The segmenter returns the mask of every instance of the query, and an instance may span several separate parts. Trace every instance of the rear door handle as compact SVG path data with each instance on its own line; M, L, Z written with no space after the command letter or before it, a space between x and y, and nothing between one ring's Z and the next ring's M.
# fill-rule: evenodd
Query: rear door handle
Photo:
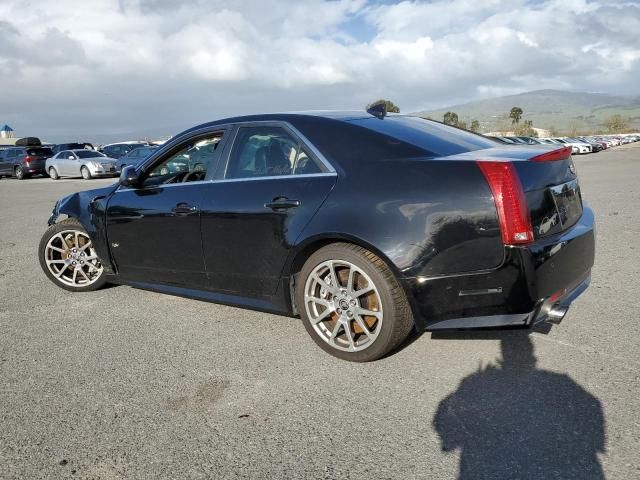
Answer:
M274 211L283 210L299 207L301 203L299 200L290 199L284 196L275 197L271 202L265 204L265 207L274 210Z
M188 215L194 213L198 211L198 207L185 202L179 202L171 211L176 215L183 216Z

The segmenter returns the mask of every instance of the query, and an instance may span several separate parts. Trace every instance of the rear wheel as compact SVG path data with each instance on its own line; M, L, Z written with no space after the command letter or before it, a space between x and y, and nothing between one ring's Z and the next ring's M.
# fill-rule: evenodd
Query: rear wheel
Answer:
M60 177L58 174L57 170L53 167L52 166L49 170L49 174L50 178L54 180L58 180Z
M323 247L310 257L301 270L296 287L296 302L306 329L313 339L322 349L339 358L351 361L363 362L379 359L400 345L407 337L413 327L413 319L404 291L387 265L378 257L366 249L348 243L337 243Z
M89 170L86 166L83 166L81 169L81 174L83 179L88 180L92 178L92 176Z
M20 180L27 178L27 176L22 167L18 166L16 166L14 172L15 177Z
M41 267L47 276L58 286L69 291L91 291L99 289L106 283L103 266L86 231L76 219L70 218L55 224L48 228L41 240L39 246L39 258Z

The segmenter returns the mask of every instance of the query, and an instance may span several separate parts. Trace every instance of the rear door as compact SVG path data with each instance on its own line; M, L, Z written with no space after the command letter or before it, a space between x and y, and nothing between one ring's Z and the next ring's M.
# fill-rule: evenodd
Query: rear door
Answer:
M209 287L213 290L253 297L270 296L276 293L284 263L298 236L320 207L335 183L337 176L334 169L313 146L304 143L292 127L278 122L261 122L252 124L244 124L236 128L233 145L229 148L213 182L204 186L202 201L202 237Z

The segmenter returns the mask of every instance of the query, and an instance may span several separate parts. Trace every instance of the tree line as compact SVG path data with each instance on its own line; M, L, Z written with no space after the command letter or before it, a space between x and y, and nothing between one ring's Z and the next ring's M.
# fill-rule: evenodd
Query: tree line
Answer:
M604 123L603 128L596 129L582 130L573 124L566 133L570 136L583 135L613 133L626 133L632 131L632 123L630 118L618 114L614 114L607 118ZM521 107L514 106L504 117L512 122L510 126L502 125L501 131L511 127L516 136L522 136L537 137L539 133L534 129L532 120L524 120L521 122L524 112ZM481 125L479 120L474 119L468 124L460 119L456 112L448 111L443 116L442 123L467 130L477 133L481 133ZM368 105L367 108L381 104L385 104L387 112L396 113L400 113L400 109L393 101L386 99L379 99ZM559 136L560 132L552 126L547 129L550 131L551 136Z

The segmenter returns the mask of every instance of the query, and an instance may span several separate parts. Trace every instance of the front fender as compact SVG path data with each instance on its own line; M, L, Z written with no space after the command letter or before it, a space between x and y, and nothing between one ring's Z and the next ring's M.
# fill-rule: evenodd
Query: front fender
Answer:
M113 265L107 241L106 226L106 204L110 195L118 185L114 185L106 188L74 193L63 198L57 201L48 222L48 226L56 223L61 215L77 219L87 232L106 271L109 273L113 273Z

